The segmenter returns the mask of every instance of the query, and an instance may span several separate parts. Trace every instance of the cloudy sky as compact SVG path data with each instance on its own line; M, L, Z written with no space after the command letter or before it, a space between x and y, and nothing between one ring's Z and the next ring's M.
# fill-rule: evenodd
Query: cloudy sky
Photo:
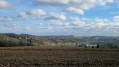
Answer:
M15 33L19 34L24 33L24 34L41 35L69 35L88 36L119 36L119 0L0 0L0 33Z

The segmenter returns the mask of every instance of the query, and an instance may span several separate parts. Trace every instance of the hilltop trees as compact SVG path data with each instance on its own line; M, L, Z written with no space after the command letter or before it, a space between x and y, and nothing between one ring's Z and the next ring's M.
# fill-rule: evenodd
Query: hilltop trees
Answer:
M54 46L69 47L78 47L89 48L87 47L94 48L119 48L119 37L97 37L99 36L89 37L88 36L84 37L86 36L82 37L66 36L36 36L25 34L16 34L9 33L5 34L0 34L0 47L5 47L20 46Z

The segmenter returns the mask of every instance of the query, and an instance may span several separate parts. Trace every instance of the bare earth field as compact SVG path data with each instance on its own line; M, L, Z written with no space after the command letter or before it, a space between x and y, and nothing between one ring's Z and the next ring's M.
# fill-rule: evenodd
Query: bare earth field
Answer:
M31 47L0 47L0 67L119 67L119 49L99 49L93 48L95 49L91 48L77 48L55 47L36 47L38 46L34 47L35 46Z

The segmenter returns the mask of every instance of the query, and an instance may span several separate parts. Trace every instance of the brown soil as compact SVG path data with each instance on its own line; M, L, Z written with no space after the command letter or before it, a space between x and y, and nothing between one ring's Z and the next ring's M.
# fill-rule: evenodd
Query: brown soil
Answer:
M88 48L77 48L61 47L39 47L35 46L37 47L1 47L0 50L0 67L118 67L119 65L119 49L104 49Z

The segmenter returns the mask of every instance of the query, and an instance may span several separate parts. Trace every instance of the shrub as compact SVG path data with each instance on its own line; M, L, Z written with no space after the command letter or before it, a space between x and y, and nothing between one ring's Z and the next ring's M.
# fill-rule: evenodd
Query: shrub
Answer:
M119 48L119 45L118 45L111 43L108 43L106 44L98 46L101 48Z

